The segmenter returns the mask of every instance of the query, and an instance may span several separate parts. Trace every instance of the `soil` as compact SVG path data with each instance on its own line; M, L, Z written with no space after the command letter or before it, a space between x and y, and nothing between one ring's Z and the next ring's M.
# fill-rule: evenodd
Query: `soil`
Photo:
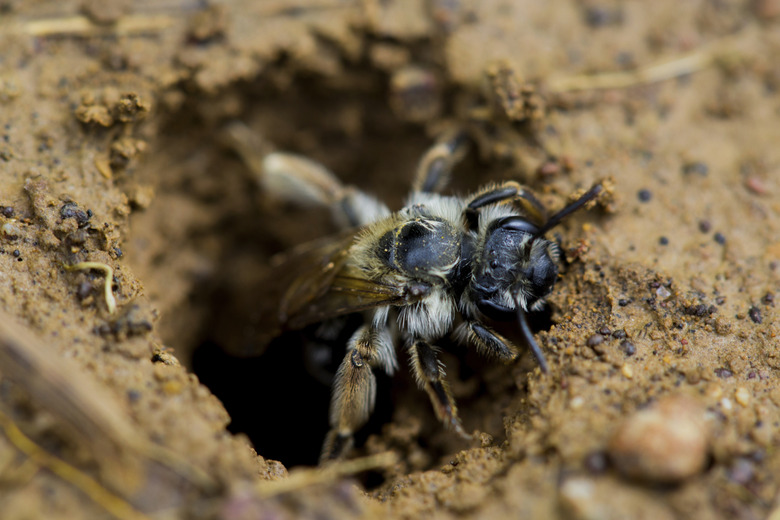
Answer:
M775 301L780 274L780 4L776 0L627 3L608 1L267 0L259 2L39 1L0 0L0 508L3 518L623 518L780 518L780 351ZM377 411L357 438L356 461L313 472L327 427L328 381L343 340L322 347L311 330L283 334L260 353L266 276L272 255L335 231L321 212L284 205L260 190L249 158L231 147L227 128L239 121L259 140L254 161L271 149L293 151L323 163L342 179L400 208L418 160L444 128L466 128L473 147L454 175L453 191L466 194L489 182L511 179L527 184L552 211L603 178L610 195L549 233L561 242L566 264L545 311L534 316L535 334L551 365L543 375L529 354L510 366L485 359L465 347L445 343L444 363L471 443L444 429L403 365L395 379L380 378ZM106 276L117 307L112 313L105 293Z

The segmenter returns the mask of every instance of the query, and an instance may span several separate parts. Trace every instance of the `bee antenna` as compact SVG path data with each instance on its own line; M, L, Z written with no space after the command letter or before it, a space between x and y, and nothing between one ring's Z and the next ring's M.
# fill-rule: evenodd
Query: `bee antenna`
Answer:
M597 183L590 190L573 202L549 218L546 223L542 226L534 237L534 239L542 236L551 229L561 223L561 221L573 213L598 196L603 191L603 187L601 183Z
M548 364L544 355L534 337L529 325L526 311L519 301L519 298L515 298L519 324L522 336L535 357L540 367L541 371L545 374L549 372Z

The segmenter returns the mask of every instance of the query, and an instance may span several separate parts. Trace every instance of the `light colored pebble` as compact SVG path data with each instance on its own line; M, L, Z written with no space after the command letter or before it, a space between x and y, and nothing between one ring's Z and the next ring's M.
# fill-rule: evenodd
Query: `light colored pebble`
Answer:
M650 482L671 483L680 482L701 472L706 464L709 447L709 433L705 422L703 406L693 399L685 396L671 396L664 398L648 409L638 411L625 419L616 429L609 443L608 450L612 461L619 472L630 478Z
M750 403L751 397L750 393L747 388L743 387L738 387L735 392L735 399L740 406L747 407Z

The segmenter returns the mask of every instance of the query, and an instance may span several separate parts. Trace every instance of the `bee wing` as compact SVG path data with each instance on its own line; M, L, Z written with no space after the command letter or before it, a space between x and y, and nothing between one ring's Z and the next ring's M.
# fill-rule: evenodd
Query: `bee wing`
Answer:
M328 319L385 305L406 304L413 302L416 298L410 296L404 287L385 283L367 278L365 272L357 267L342 264L342 266L333 269L333 274L326 289L315 298L305 301L298 301L294 308L289 305L283 306L283 312L287 312L282 321L285 327L292 329L297 329L312 323L323 321ZM298 294L296 287L291 287L293 294ZM285 304L292 303L285 300Z
M348 249L355 237L355 229L341 234L306 243L274 256L271 261L261 265L253 264L246 268L246 275L240 278L240 284L230 284L224 296L225 305L218 310L213 329L218 331L215 339L223 350L233 356L248 357L261 355L272 340L291 327L287 325L287 316L297 315L310 301L315 301L327 292L336 274L346 261ZM243 326L236 327L237 322Z

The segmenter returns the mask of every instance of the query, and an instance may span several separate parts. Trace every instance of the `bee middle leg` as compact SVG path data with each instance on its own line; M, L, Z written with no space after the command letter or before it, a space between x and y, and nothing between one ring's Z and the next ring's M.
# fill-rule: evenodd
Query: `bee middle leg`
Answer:
M437 418L464 438L470 439L471 435L464 430L458 414L456 405L445 377L445 367L438 358L438 349L422 340L415 340L409 348L413 373L419 387L426 391L434 408Z
M479 217L479 210L484 207L499 204L511 203L521 208L533 222L540 226L546 221L545 209L532 193L514 181L507 181L500 184L490 185L476 193L470 198L464 211L464 217L469 228L474 230L478 229Z
M464 156L468 147L466 133L460 130L447 132L430 148L429 148L419 161L412 187L414 192L439 193L445 188L451 177L452 169Z
M371 325L364 325L358 329L351 339L345 356L337 372L334 380L330 412L330 430L326 436L320 458L320 463L340 459L351 449L353 441L353 433L367 421L374 407L376 394L376 380L372 368L381 367L390 375L397 365L390 335L386 329L377 329Z

